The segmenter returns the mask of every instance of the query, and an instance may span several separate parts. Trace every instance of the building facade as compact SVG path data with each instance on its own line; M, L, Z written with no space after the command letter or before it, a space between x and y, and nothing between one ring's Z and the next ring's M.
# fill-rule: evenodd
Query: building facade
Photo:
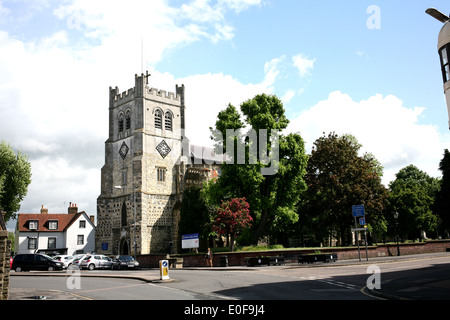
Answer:
M15 254L34 253L43 253L47 254L52 253L73 255L77 254L93 252L95 249L95 233L94 216L89 216L83 211L78 213L78 207L74 204L70 204L67 214L49 214L47 208L42 207L40 213L36 214L32 214L22 213L18 214L15 235Z
M184 132L184 86L176 87L176 93L162 91L146 86L148 77L135 75L135 87L120 94L118 88L110 88L109 107L109 136L105 144L105 164L101 171L101 193L97 200L97 213L98 225L96 233L97 252L107 254L147 254L151 252L169 252L176 238L176 224L179 213L177 209L181 188L179 168Z
M176 85L174 93L148 87L148 75L135 75L135 87L121 93L117 87L109 89L109 136L105 144L105 163L101 170L101 193L97 200L96 252L103 254L125 254L136 255L155 253L175 253L179 244L178 225L182 193L186 186L197 184L217 176L221 158L215 155L212 148L197 147L190 144L185 135L185 87Z

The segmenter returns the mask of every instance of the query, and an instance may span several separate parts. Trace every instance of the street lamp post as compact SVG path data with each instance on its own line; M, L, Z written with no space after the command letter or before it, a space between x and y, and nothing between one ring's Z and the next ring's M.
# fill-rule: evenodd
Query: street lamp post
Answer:
M397 250L397 255L400 256L399 240L398 225L399 225L398 222L399 213L397 212L395 212L394 215L395 222L396 224L396 229L395 227L396 233Z
M134 250L134 258L136 261L137 250L136 231L136 199L135 194L136 188L132 187L134 188L127 188L133 190L133 221L134 219L133 228L133 232ZM119 189L128 189L121 186L114 186L114 188Z

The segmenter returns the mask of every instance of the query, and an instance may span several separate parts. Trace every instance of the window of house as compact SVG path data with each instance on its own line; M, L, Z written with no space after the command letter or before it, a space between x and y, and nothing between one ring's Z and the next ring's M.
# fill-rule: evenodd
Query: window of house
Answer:
M28 249L37 249L37 238L28 238Z
M34 220L30 220L32 221L29 221L29 227L27 227L31 230L37 230L38 228L38 221Z
M78 235L77 238L77 245L83 245L84 243L84 235Z
M155 113L155 118L154 116L155 124L155 128L158 129L162 129L162 114L161 110L156 110Z
M165 176L166 168L158 167L157 168L157 181L160 182L164 182L165 180Z
M170 112L166 112L165 117L165 130L172 131L172 114Z
M86 221L84 220L80 220L79 223L79 228L86 228Z
M56 249L56 237L51 237L49 238L48 239L48 244L47 248L50 249Z
M58 221L49 221L48 224L48 229L51 230L57 230L58 228Z

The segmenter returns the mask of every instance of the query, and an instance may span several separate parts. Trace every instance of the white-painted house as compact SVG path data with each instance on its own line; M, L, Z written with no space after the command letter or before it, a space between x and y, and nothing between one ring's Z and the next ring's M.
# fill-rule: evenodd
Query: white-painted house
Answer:
M73 255L73 254L93 252L95 249L95 233L94 216L88 216L84 211L78 212L78 206L70 204L67 214L49 214L47 209L42 206L41 214L18 214L15 236L15 253L53 253Z

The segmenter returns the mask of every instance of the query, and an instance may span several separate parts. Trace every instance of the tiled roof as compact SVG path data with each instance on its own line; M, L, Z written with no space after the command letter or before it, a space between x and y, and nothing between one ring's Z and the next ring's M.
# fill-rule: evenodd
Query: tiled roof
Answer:
M61 232L66 230L78 217L85 212L80 212L75 214L50 214L52 213L44 214L25 214L23 213L18 215L17 227L19 231L24 232ZM29 221L38 221L38 229L29 229ZM57 229L49 229L49 221L58 221Z

